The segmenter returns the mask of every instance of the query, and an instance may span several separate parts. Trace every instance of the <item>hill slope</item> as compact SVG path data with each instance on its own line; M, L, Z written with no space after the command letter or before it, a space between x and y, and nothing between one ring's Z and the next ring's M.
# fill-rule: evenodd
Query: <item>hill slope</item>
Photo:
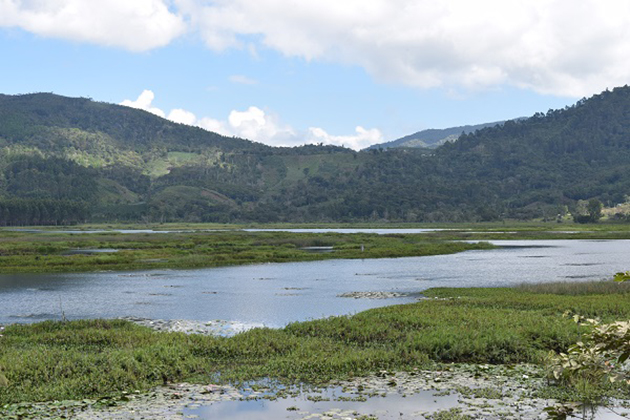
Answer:
M434 149L448 142L456 141L461 134L468 134L484 128L496 126L504 123L505 121L496 122L474 125L468 125L442 129L431 129L423 130L401 138L388 142L372 145L366 149L393 148L397 148L401 147L410 148L423 148Z
M471 132L428 153L425 149L395 148L357 152L333 146L307 146L292 148L274 148L244 140L225 137L196 128L176 124L139 110L77 98L65 98L50 94L0 96L0 224L74 223L80 221L290 221L294 222L390 220L395 221L460 221L542 217L550 218L581 208L580 200L598 199L610 206L625 201L630 191L630 88L624 86L578 102L575 106Z
M245 140L226 137L195 127L175 123L144 111L122 106L97 102L84 98L69 98L48 93L24 95L0 95L0 146L8 153L36 152L41 155L67 158L85 166L101 167L118 164L134 167L149 173L154 171L160 174L167 173L165 166L178 166L180 160L186 160L186 155L168 154L176 152L200 154L211 160L217 152L248 151L260 153L270 148L261 144Z

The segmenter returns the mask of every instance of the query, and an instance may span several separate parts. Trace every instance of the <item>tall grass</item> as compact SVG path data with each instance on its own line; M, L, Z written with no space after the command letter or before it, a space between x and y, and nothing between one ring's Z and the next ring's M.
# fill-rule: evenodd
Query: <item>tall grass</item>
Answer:
M630 293L630 282L617 282L610 280L601 280L597 281L569 282L536 283L534 284L520 284L517 289L531 293L542 294L570 295L574 296L583 295L610 295Z
M268 377L287 382L321 383L334 378L344 378L387 370L406 370L444 362L501 363L540 362L549 350L564 351L580 337L581 327L561 316L566 310L610 320L630 318L630 293L554 294L532 292L518 288L505 289L433 289L425 292L431 298L417 303L369 310L350 317L345 316L292 324L283 329L255 329L230 338L223 338L175 333L159 333L122 321L91 320L7 326L0 340L0 366L9 383L9 387L0 387L0 403L61 399L80 399L148 388L166 382L186 380L236 382Z

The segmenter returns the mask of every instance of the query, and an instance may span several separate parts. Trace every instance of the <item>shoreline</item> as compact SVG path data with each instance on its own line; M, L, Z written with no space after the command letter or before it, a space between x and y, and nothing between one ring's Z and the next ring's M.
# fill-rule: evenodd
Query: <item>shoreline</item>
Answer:
M240 388L230 385L178 383L157 387L148 392L126 394L108 399L41 403L31 404L28 412L21 411L22 418L37 418L47 410L52 416L64 413L70 418L87 420L106 419L164 419L205 418L204 410L220 410L220 403L249 404L249 408L260 406L259 411L252 412L256 418L274 419L275 414L265 415L265 410L276 404L288 419L430 419L437 415L454 415L446 418L469 419L475 418L492 419L533 419L546 418L544 409L555 404L555 400L536 395L544 387L543 370L538 366L523 364L508 367L501 365L476 365L462 364L441 366L434 370L414 370L407 372L381 372L375 375L332 381L325 386L307 389L287 388L251 384ZM409 400L415 408L411 409L400 404L401 398ZM339 390L331 399L329 389ZM418 397L425 403L417 406L415 402Z

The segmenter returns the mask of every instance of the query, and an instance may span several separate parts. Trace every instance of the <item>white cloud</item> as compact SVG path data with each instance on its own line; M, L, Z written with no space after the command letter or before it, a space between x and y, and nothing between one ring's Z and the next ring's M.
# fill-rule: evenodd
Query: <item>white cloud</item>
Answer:
M194 113L181 109L172 109L169 113L167 118L172 121L182 124L191 125L196 125L197 119Z
M276 115L267 113L263 110L255 106L251 106L245 111L238 111L234 110L230 112L227 122L228 128L235 136L249 139L263 143L276 146L289 146L293 143L299 142L298 135L291 127L280 123L279 119Z
M229 77L229 80L233 83L249 85L254 85L258 84L258 81L256 80L243 75L233 75Z
M46 37L51 37L125 48L134 51L143 51L166 45L186 31L186 23L182 16L169 10L169 0L108 0L104 1L86 0L0 0L0 27L19 27L27 31Z
M218 133L225 136L229 136L233 135L226 126L226 123L212 118L206 117L197 121L197 125L202 128L206 130Z
M279 117L272 113L267 112L257 107L253 106L244 111L231 111L226 122L213 121L217 128L238 137L245 138L273 146L297 146L307 144L319 144L343 146L358 150L384 141L382 133L377 129L371 129L367 130L360 126L356 127L356 132L351 135L331 135L321 128L310 127L306 133L295 130L289 125L282 124Z
M199 127L227 136L233 136L251 140L273 146L297 146L307 144L319 143L349 147L358 150L384 141L382 133L377 129L366 129L357 125L355 135L331 135L321 128L310 127L307 132L296 131L290 126L282 123L278 116L255 106L250 107L244 111L232 110L225 121L207 117L199 118L193 113L184 109L173 109L167 114L161 109L153 106L154 94L151 90L144 90L135 101L126 99L119 104L122 105L145 110L159 116L178 123Z
M121 102L120 105L126 106L130 107L144 110L150 112L163 118L167 115L160 109L152 106L152 103L155 97L154 93L150 90L144 90L135 101L129 100L128 99Z
M385 141L382 133L379 129L366 129L360 126L357 126L354 135L342 135L340 136L328 134L324 129L312 127L309 130L307 138L310 143L322 143L326 145L335 145L348 147L356 150L360 150L375 144L382 143Z
M628 82L630 67L626 52L630 50L630 3L624 0L420 0L331 0L305 1L283 0L25 0L0 0L0 27L18 27L39 35L143 51L166 45L186 32L200 36L209 48L219 51L231 48L242 48L255 58L261 48L273 49L285 55L361 66L379 81L423 88L443 87L447 89L481 89L506 84L545 93L581 97Z
M439 87L465 89L480 89L505 84L535 90L539 92L578 97L592 94L606 88L627 83L630 66L627 53L630 49L630 2L591 0L476 0L320 0L316 2L285 0L215 0L210 3L199 0L177 0L181 12L191 15L192 23L211 49L250 48L252 36L260 40L258 45L276 50L288 56L302 57L308 60L325 60L362 66L378 80L422 88Z

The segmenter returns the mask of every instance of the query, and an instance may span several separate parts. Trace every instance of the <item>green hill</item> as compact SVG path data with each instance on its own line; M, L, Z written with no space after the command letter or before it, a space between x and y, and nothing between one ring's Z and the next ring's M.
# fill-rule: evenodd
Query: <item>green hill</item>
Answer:
M468 134L484 128L496 126L505 123L505 121L496 122L474 125L469 125L454 127L443 129L431 129L423 130L401 138L388 142L372 145L366 149L411 148L423 148L434 149L448 142L452 142L457 140L461 134Z
M216 161L222 153L247 151L261 153L270 148L250 141L222 136L199 128L175 123L144 111L122 106L97 102L84 98L69 98L47 93L24 95L0 95L0 146L7 154L39 154L46 157L53 156L67 158L83 166L102 167L119 164L140 169L148 175L160 175L168 172L167 167L183 165L189 159Z
M626 170L630 155L630 88L622 87L580 101L574 106L477 130L433 150L406 148L375 149L358 152L338 147L313 145L291 148L274 148L246 140L227 137L169 121L140 110L78 98L67 98L51 94L0 96L0 224L49 224L88 221L255 221L294 222L387 220L394 221L465 221L544 217L551 219L583 207L581 200L597 199L610 206L624 202L630 190L630 173Z

